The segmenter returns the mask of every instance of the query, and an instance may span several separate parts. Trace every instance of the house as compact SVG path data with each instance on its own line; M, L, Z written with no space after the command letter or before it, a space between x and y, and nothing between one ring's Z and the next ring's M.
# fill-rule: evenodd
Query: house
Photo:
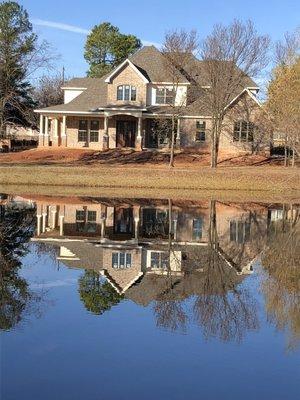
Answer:
M181 280L183 276L194 272L200 277L211 261L211 249L209 242L211 223L210 201L186 203L174 201L171 208L167 200L101 199L96 200L77 198L66 200L62 198L37 198L35 202L36 206L36 236L31 240L49 244L57 248L57 259L72 268L81 268L94 270L105 278L119 294L123 294L134 285L138 285L145 280L163 282L170 277ZM216 229L218 233L219 245L216 251L223 266L235 276L245 276L252 272L252 262L261 252L267 228L268 209L265 205L250 204L246 208L237 203L228 204L218 203L216 207Z
M145 46L123 62L110 73L101 78L73 78L63 86L64 104L49 107L35 111L40 115L40 125L39 146L65 146L69 148L86 148L104 150L119 147L139 150L166 147L167 141L157 135L157 120L170 120L173 98L175 105L182 106L177 125L176 143L180 148L190 147L209 150L211 121L211 112L202 97L203 91L209 89L209 84L203 71L203 62L191 56L190 68L197 71L196 79L189 79L189 71L181 71L175 91L165 57L155 46ZM240 118L230 122L230 127L221 135L220 148L232 152L250 151L253 144L253 123ZM253 80L245 75L243 87L239 88L227 107L233 108L242 99L247 98L258 109L260 104L256 96L259 89Z
M6 127L6 131L4 137L0 137L0 151L6 152L6 151L26 149L35 147L38 145L39 137L39 131L31 127L21 126L23 125L8 124Z

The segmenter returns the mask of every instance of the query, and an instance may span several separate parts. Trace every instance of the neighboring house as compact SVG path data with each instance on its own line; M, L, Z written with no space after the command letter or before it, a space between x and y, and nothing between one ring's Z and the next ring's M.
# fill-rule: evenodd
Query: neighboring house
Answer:
M204 90L209 90L208 83L203 72L203 63L192 56L189 68L195 72L197 83L189 77L189 71L183 71L179 78L178 85L175 91L173 81L168 70L164 55L153 46L145 46L123 62L109 74L101 78L76 78L72 79L64 85L64 104L36 110L40 115L40 127L39 146L65 146L71 148L87 148L103 150L119 147L134 148L138 150L158 148L166 146L166 141L158 139L156 130L157 120L162 118L167 119L171 117L171 109L170 104L173 100L175 94L175 105L181 106L180 118L177 127L177 135L176 142L179 147L194 147L200 149L209 149L211 121L211 113L203 97ZM249 151L253 146L253 124L240 117L228 123L220 141L220 148L230 152ZM246 97L257 108L261 107L256 97L259 87L246 75L243 86L238 90L228 106L232 108Z
M0 138L0 151L8 151L29 148L35 147L38 145L39 137L39 131L32 128L19 125L10 124L6 126L6 131L4 137Z

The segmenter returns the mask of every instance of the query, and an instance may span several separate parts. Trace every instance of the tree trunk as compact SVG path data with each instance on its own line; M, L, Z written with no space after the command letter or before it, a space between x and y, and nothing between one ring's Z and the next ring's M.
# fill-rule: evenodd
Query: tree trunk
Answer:
M217 164L219 147L219 140L220 136L221 126L222 123L219 121L214 121L213 123L212 130L212 134L211 153L211 168L217 168Z
M172 128L171 139L170 156L169 166L170 168L174 167L174 156L175 138L175 118L176 117L172 116Z
M286 168L288 164L287 161L287 137L285 137L284 153L284 165Z
M212 130L211 147L211 168L216 168L217 166L216 148L216 127L214 123L213 126Z
M295 148L293 145L292 152L292 167L296 166L295 165Z

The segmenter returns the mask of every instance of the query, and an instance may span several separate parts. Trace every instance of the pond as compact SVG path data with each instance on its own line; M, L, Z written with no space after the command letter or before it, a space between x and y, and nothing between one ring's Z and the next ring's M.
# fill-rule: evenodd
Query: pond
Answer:
M1 330L1 400L23 399L221 399L296 399L300 395L300 205L296 204L223 202L215 200L184 201L172 199L145 199L78 197L22 196L2 194L0 198L1 294L0 326Z

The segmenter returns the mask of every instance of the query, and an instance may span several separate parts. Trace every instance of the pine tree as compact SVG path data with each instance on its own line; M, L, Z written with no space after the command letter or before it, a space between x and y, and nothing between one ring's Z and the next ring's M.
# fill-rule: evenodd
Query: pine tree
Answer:
M31 94L33 89L26 78L27 76L28 66L33 55L37 47L37 36L32 31L32 27L26 10L16 2L9 1L0 3L0 134L5 135L6 128L7 124L16 123L26 124L28 121L28 114L34 105Z
M104 22L94 27L88 37L85 46L85 51L84 56L90 67L88 71L88 76L95 77L101 77L110 71L134 52L141 47L141 41L136 36L121 34L118 27L116 27L107 22Z

